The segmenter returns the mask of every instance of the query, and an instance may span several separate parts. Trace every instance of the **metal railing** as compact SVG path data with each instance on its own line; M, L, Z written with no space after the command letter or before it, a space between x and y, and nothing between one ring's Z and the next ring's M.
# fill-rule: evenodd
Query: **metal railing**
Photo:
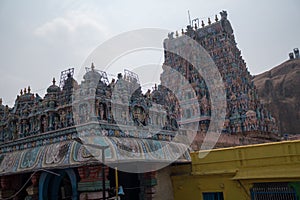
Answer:
M250 190L251 196L251 200L297 200L296 192L294 188L292 187L287 183L256 183L252 189Z

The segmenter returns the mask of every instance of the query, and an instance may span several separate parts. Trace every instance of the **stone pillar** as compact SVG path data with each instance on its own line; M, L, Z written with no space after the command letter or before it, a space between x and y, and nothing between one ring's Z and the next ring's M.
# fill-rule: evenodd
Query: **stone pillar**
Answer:
M89 200L102 198L103 191L102 182L102 166L98 165L94 166L84 166L77 168L80 177L80 181L78 183L78 190L80 193L79 199L82 200ZM110 183L108 179L109 169L106 165L104 168L105 172L105 178L104 176L105 181L106 197L108 197L108 193L107 191L110 187Z

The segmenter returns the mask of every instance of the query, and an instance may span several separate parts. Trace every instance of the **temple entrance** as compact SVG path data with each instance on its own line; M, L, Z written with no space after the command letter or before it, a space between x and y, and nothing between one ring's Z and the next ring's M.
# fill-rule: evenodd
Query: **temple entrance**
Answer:
M70 199L76 200L78 199L77 188L77 181L76 176L73 170L71 169L67 169L65 170L61 170L53 171L54 173L47 172L43 172L41 175L39 182L39 199L44 200L55 200Z
M62 180L60 182L58 192L57 199L60 200L66 199L67 200L71 200L72 198L72 188L71 184L70 179L68 176L64 176ZM51 192L51 191L52 190L48 190L48 192ZM51 194L51 193L47 195L50 196L51 196Z
M139 200L140 198L140 194L141 188L139 178L139 174L135 173L130 173L119 171L118 172L118 176L119 188L121 185L124 193L124 195L120 195L121 199L122 200ZM111 168L110 167L109 173L109 177L111 188L115 188L115 170Z

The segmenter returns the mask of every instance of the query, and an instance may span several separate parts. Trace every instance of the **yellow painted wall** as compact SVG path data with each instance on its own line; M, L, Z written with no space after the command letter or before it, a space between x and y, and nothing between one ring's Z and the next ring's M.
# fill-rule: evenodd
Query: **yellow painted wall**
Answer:
M174 171L172 177L171 176L173 187L175 200L203 199L201 194L204 192L223 192L224 198L225 200L236 199L250 199L250 190L254 183L265 182L300 182L300 140L298 141L293 141L236 147L213 150L207 154L204 158L199 158L199 152L191 153L192 160L191 169L190 171L183 174ZM200 152L204 153L208 152Z

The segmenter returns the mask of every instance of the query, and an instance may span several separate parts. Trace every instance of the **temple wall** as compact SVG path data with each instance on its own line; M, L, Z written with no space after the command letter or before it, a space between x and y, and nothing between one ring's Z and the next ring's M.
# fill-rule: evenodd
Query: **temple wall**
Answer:
M169 166L158 171L157 174L156 178L157 180L157 185L155 188L155 194L153 198L153 200L162 200L160 199L169 200L174 200L172 184L170 176L171 174L171 167Z

